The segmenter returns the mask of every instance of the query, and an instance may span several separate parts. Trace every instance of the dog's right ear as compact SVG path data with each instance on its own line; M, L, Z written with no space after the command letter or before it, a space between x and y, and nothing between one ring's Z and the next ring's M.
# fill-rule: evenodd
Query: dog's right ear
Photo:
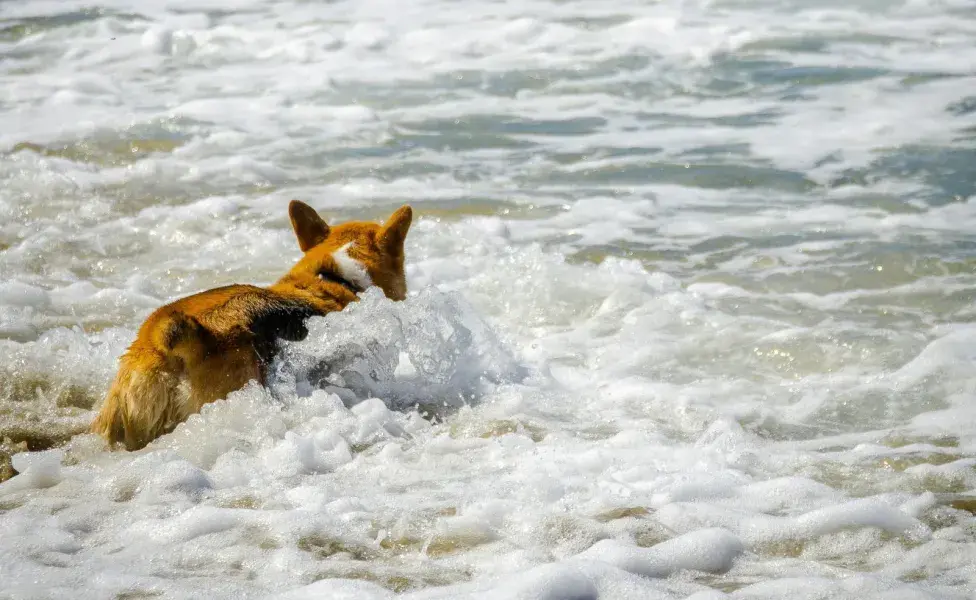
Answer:
M305 252L324 241L329 236L329 227L313 208L299 200L292 200L289 205L289 216L301 250Z
M408 205L403 205L396 211L391 216L381 228L377 236L377 242L380 247L391 254L396 255L402 255L404 241L412 221L412 208Z

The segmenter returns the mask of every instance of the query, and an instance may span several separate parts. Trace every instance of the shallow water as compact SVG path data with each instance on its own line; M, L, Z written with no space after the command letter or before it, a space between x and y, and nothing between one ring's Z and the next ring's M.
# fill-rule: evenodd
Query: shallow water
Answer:
M275 597L383 598L402 591L415 598L969 598L976 594L976 398L976 15L969 1L550 1L170 2L25 0L0 4L0 472L20 471L0 488L0 598ZM349 311L310 322L311 337L284 349L269 389L248 388L213 406L140 453L107 452L85 429L140 321L156 306L184 294L231 282L270 283L299 257L284 210L290 198L303 198L333 221L381 218L404 202L418 214L407 242L410 299L397 305L370 293Z

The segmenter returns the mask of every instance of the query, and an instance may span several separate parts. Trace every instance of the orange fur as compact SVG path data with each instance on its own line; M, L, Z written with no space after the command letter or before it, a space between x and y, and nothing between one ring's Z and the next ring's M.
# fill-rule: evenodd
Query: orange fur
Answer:
M311 207L296 200L289 204L289 217L304 256L282 279L267 288L245 285L232 285L196 293L155 310L140 327L136 339L120 359L120 369L90 430L113 444L121 442L128 450L140 449L158 437L169 432L203 406L243 387L250 379L265 383L266 368L276 351L278 340L301 340L308 334L304 324L308 317L338 311L357 299L357 292L370 283L381 288L389 299L400 300L406 297L403 244L413 217L409 206L400 207L383 225L355 221L330 228Z

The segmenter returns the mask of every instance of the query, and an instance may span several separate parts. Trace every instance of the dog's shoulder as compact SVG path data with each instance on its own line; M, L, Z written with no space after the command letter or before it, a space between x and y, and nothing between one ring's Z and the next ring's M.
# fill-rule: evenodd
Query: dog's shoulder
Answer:
M309 317L319 313L311 302L299 296L289 296L270 289L249 285L232 285L205 291L183 299L176 304L174 308L197 319L209 330L219 335L224 332L246 332L263 339L281 338L288 339L303 339L307 332L304 327L304 321Z
M299 297L283 295L274 291L261 288L259 293L239 296L236 301L241 303L242 309L248 316L249 329L257 337L266 340L281 339L296 341L304 339L308 333L305 322L309 317L322 314L312 303Z

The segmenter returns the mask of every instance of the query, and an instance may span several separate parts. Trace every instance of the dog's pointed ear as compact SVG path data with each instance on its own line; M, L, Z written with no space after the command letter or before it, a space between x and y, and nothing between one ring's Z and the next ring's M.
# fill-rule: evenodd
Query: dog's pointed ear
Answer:
M292 200L289 205L289 217L301 250L306 252L326 239L329 234L329 227L313 208L298 200Z
M404 205L395 211L382 227L377 237L377 243L380 248L391 254L397 254L402 253L404 241L412 221L412 208L408 205Z

